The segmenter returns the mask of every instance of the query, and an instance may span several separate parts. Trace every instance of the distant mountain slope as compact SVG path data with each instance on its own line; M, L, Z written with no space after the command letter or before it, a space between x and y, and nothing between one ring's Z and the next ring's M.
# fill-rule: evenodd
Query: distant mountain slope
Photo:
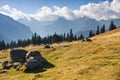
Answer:
M65 18L61 17L56 20L54 21L43 21L45 22L38 21L34 19L31 19L31 21L29 21L26 19L19 19L18 22L20 22L29 26L33 32L36 32L42 36L47 36L48 34L52 34L56 32L60 34L62 33L66 33L69 32L70 29L73 29L74 34L78 35L77 36L81 34L81 31L85 36L90 32L85 33L87 32L85 31L96 30L98 25L101 27L104 23L106 25L106 29L108 29L109 26L111 21L113 20L103 20L97 21L97 20L86 17L82 17L74 20L66 20ZM119 20L120 22L120 19L113 19L114 23L118 26L120 25Z
M26 26L25 25L18 22L7 16L0 14L0 32L4 36L4 38L3 38L5 41L8 41L7 39L9 39L9 42L10 40L27 39L27 38L30 38L32 34L31 30L29 29L29 27ZM7 39L5 39L5 36ZM1 37L2 38L2 37Z
M22 20L24 19L17 20L20 22L29 26L30 26L31 30L34 32L36 32L42 36L47 36L48 34L52 34L56 32L60 34L62 33L66 33L69 32L70 29L73 29L73 32L76 33L80 30L82 31L87 30L94 29L94 26L97 27L95 26L99 24L96 20L88 18L89 17L83 17L78 19L72 20L66 20L65 18L61 17L56 20L54 21L48 21L42 22L32 19L30 20L32 21Z
M4 40L5 42L9 42L11 40L9 39L4 35L0 33L0 41Z

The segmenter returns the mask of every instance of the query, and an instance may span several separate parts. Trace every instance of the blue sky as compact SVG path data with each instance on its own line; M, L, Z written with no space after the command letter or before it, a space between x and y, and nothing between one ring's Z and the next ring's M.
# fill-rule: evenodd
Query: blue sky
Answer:
M45 6L52 7L56 5L57 6L61 7L66 6L71 9L77 9L82 5L83 5L87 4L91 2L92 3L99 3L104 1L106 0L0 0L0 6L2 6L8 4L10 6L22 11L27 13L31 13L37 11L40 7ZM108 1L113 1L111 0L110 0Z

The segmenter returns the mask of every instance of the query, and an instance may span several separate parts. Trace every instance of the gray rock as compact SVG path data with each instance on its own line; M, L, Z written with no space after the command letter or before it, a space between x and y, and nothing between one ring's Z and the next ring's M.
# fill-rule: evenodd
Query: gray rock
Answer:
M13 64L13 68L16 68L22 66L23 64L19 62L14 62Z
M93 41L89 38L85 38L85 39L80 40L83 42L91 42Z
M28 68L34 68L41 65L47 61L41 56L41 55L39 51L32 51L28 53L27 54L26 56L27 62L25 63Z
M83 42L86 40L84 39L80 40Z
M51 48L51 46L49 45L45 45L44 48Z
M86 38L86 41L91 42L93 41L89 38Z
M12 64L10 62L6 61L5 60L2 64L3 69L8 69L12 67Z
M10 55L10 59L11 57L12 62L20 62L24 63L26 61L26 57L27 51L26 50L18 49L14 49L16 50L11 50Z
M35 60L30 60L25 63L28 68L32 69L36 67L40 66L40 65L39 61Z
M39 60L41 57L41 55L39 51L31 51L32 52L28 52L26 55L26 59L32 59Z

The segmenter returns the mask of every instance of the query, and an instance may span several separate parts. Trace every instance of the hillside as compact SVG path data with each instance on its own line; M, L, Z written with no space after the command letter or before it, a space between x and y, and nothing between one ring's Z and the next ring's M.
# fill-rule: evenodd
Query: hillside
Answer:
M95 36L92 38L94 41L107 42L109 41L110 42L114 41L113 42L119 41L120 35L120 28L116 28L118 29L113 30L109 32L109 31L105 33Z
M53 48L48 49L44 49L44 45L38 46L34 46L30 45L30 46L23 48L29 51L33 50L37 50L41 52L44 57L52 64L56 66L52 68L47 68L45 69L46 71L34 73L25 73L18 71L18 72L13 69L11 69L3 73L2 72L0 69L0 80L41 80L120 80L120 39L120 28L99 35L92 38L93 40L93 42L83 42L77 41L69 43L65 42L67 43L52 44ZM2 61L10 59L9 58L9 54L10 50L4 50L0 52L0 65L2 62ZM1 69L1 65L0 66Z

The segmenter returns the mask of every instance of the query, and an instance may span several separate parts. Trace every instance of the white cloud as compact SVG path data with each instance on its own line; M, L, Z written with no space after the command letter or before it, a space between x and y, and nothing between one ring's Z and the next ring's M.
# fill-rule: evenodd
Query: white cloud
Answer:
M113 2L111 4L111 9L116 12L120 12L120 0L113 0Z
M38 11L33 14L29 14L29 16L35 19L40 21L44 21L48 20L49 21L57 19L59 17L57 15L53 13L52 9L46 6L43 7L38 10Z
M70 9L66 7L62 7L62 8L55 6L54 5L55 12L54 13L59 16L62 17L64 17L69 20L73 20L75 17L74 12Z
M80 6L80 8L76 10L73 10L67 7L62 7L54 6L53 8L47 7L49 6L44 6L39 9L35 13L31 14L28 14L18 10L14 8L12 8L8 5L5 5L0 8L0 13L7 15L11 17L16 20L20 19L21 18L25 18L29 20L31 20L31 18L33 18L40 21L50 21L55 20L59 17L63 17L67 19L67 20L71 20L81 17L85 16L98 20L105 19L105 20L107 19L120 18L120 0L113 0L112 2L106 1L98 3L91 3L84 5Z
M5 15L7 15L11 17L16 20L18 20L18 19L26 17L29 21L30 20L30 16L29 18L28 15L25 13L14 8L12 8L8 5L5 5L1 7L0 12L1 13Z
M5 5L1 7L3 8L1 9L6 10L10 10L10 6L9 5Z
M107 19L106 18L108 14L107 14L109 11L110 3L108 1L104 1L104 2L96 4L97 3L90 3L86 5L81 6L79 11L81 15L89 17L95 19L99 20L103 19Z
M86 16L97 20L105 19L105 20L109 19L120 18L120 5L119 7L120 3L120 0L113 0L112 2L106 1L99 3L90 3L86 5L81 6L79 11L76 12L78 13L79 12L82 16Z

